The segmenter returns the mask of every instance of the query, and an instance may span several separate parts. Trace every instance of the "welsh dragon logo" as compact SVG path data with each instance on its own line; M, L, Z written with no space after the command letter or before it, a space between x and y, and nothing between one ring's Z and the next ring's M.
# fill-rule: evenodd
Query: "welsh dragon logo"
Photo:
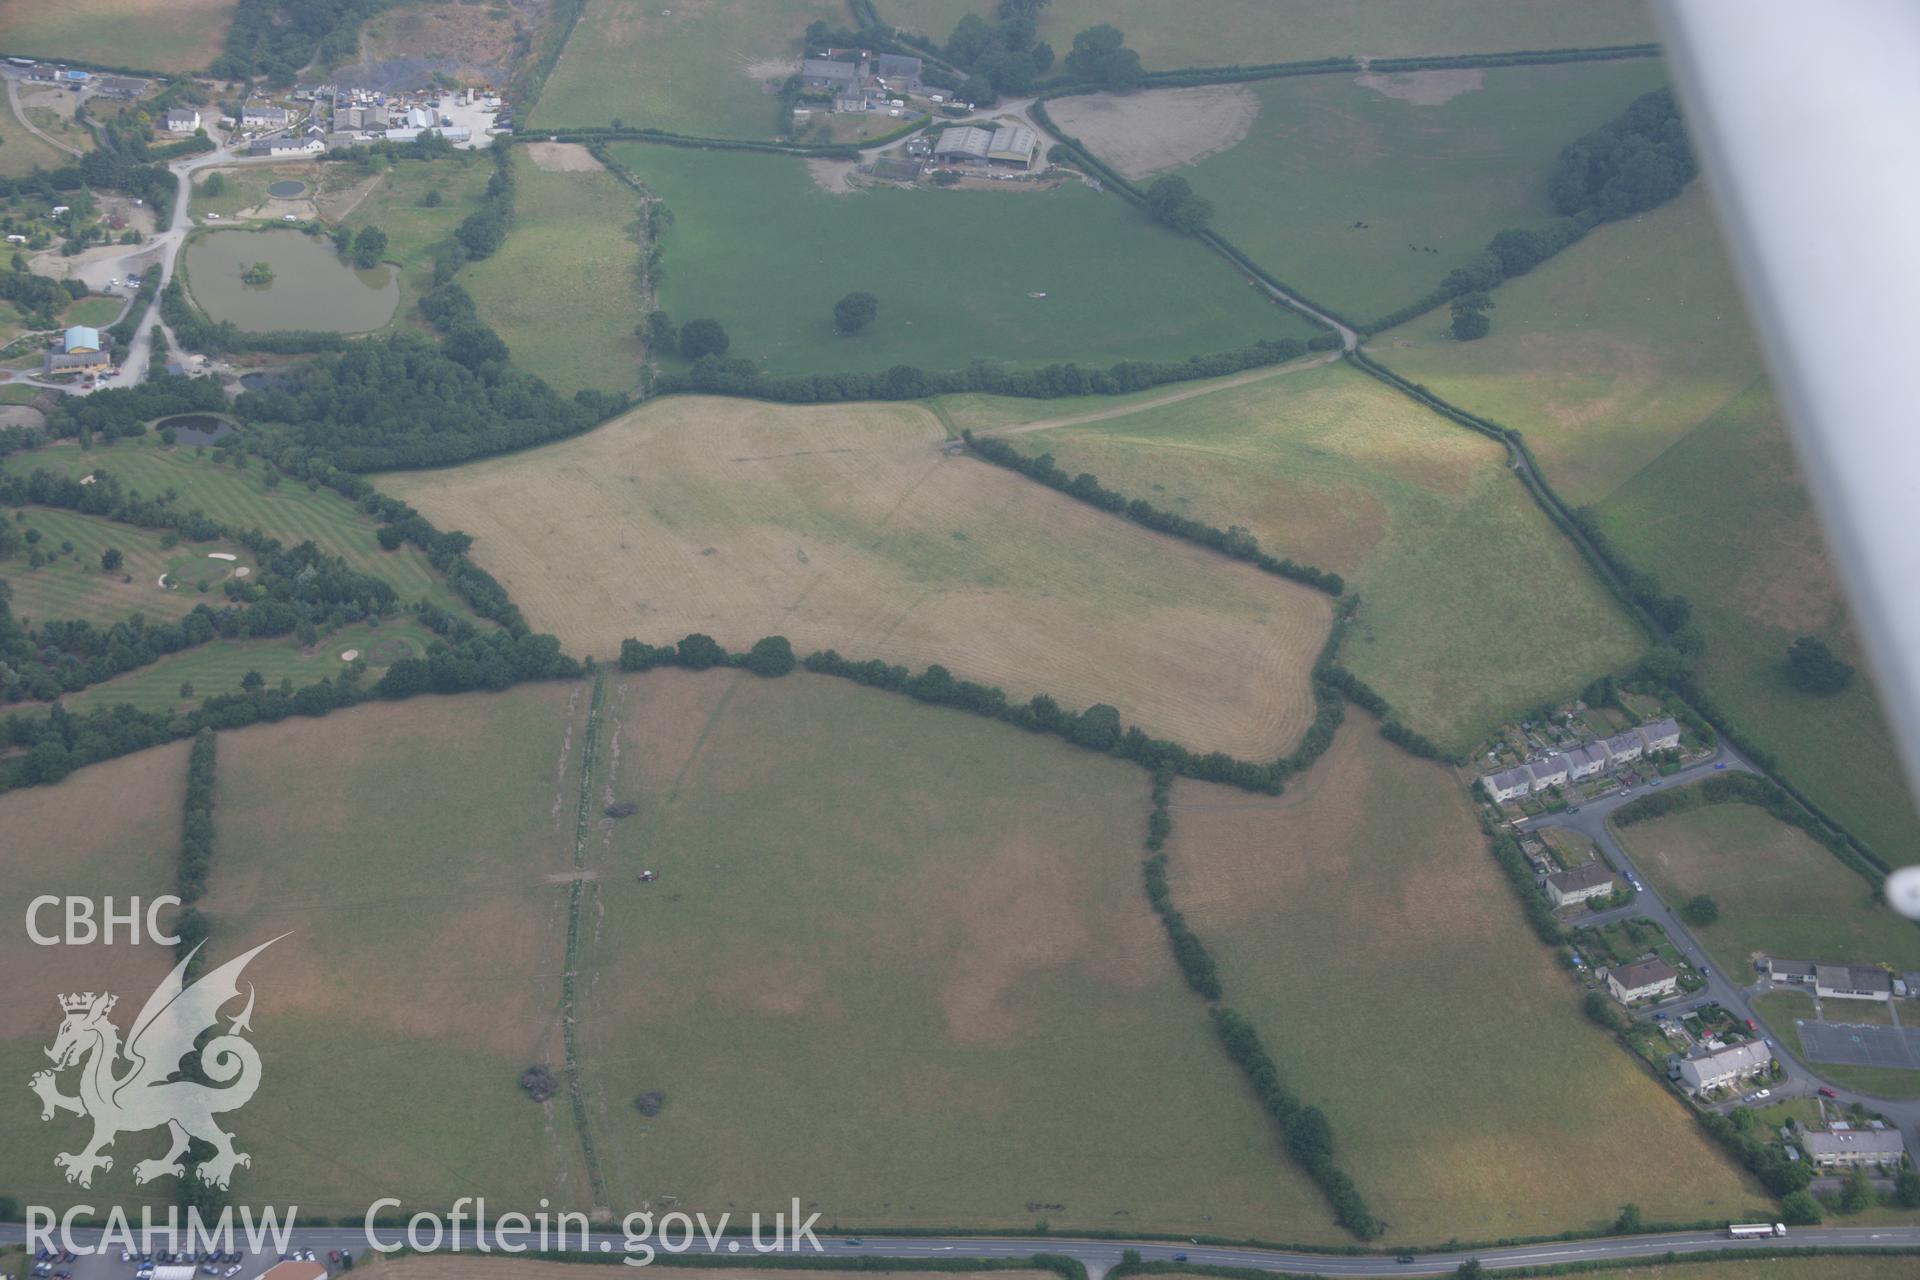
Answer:
M140 1160L134 1167L135 1183L186 1174L182 1159L194 1138L214 1146L215 1155L198 1165L198 1177L215 1187L228 1187L235 1166L250 1165L250 1156L235 1150L232 1136L219 1127L214 1116L244 1107L257 1090L262 1070L258 1052L241 1034L249 1031L255 995L248 983L246 1006L223 1034L215 1034L195 1051L204 1032L217 1031L221 1008L240 995L239 978L246 965L278 937L217 968L189 986L184 979L194 952L181 961L146 1001L122 1045L119 1029L108 1019L118 996L93 992L60 996L64 1018L52 1047L45 1051L55 1067L34 1073L28 1085L41 1098L43 1122L64 1111L94 1120L93 1137L82 1151L55 1155L68 1181L89 1188L96 1170L111 1170L114 1160L102 1152L120 1135L164 1126L170 1131L170 1149L159 1159ZM78 1067L80 1072L77 1096L59 1093L57 1074ZM199 1078L183 1078L183 1058L195 1053Z

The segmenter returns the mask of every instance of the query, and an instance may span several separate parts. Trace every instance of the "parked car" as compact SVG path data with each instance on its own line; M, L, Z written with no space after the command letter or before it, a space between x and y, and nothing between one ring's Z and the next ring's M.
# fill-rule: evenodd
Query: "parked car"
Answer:
M1818 1087L1819 1096L1832 1099L1837 1097L1835 1091L1830 1088L1825 1086Z
M1746 1029L1751 1033L1757 1033L1757 1025L1753 1019L1749 1018L1745 1020Z
M1758 1100L1765 1100L1771 1097L1770 1089L1762 1088L1755 1092L1754 1097Z
M1174 1255L1173 1260L1177 1262L1184 1262L1188 1260L1188 1255L1183 1252Z
M1713 766L1717 770L1724 770L1729 766L1724 762L1718 762Z

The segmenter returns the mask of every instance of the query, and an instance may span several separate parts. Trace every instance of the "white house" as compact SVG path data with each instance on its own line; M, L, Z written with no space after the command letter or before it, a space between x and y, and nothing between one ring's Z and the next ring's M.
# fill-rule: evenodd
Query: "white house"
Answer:
M1678 992L1678 973L1666 962L1655 955L1612 970L1607 974L1607 983L1615 998L1623 1004L1631 1004L1639 1000L1663 998Z
M1497 804L1529 794L1532 789L1532 775L1524 765L1484 776L1480 780L1483 791Z
M1639 726L1638 731L1643 741L1647 752L1677 749L1680 741L1680 729L1676 721L1671 717Z
M1533 779L1532 788L1535 792L1541 791L1553 786L1565 784L1568 777L1568 766L1566 757L1556 754L1531 763L1528 767Z
M240 122L243 127L281 128L291 122L291 113L283 108L261 105L247 104L243 109Z
M1602 772L1607 767L1607 755L1603 745L1596 743L1576 748L1566 754L1569 778L1575 782Z
M1606 864L1597 859L1572 869L1548 875L1545 880L1545 891L1556 909L1586 901L1593 898L1608 896L1616 889L1616 883L1613 874Z
M172 133L192 133L202 127L202 116L196 107L170 108L165 114L163 121L164 131Z
M1762 1041L1754 1040L1731 1045L1718 1050L1697 1053L1681 1060L1679 1066L1680 1076L1691 1092L1700 1093L1723 1087L1730 1087L1766 1071L1773 1059L1770 1049Z

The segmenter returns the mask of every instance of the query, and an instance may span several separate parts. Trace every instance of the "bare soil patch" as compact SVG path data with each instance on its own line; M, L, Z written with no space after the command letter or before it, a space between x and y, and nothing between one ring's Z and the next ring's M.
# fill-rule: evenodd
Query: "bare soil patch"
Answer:
M363 66L374 71L398 72L403 68L439 72L464 82L502 82L531 50L533 35L546 18L547 0L513 0L513 4L433 3L407 6L379 15L370 24L363 45Z
M1242 84L1154 90L1122 96L1099 94L1068 97L1048 103L1048 111L1064 132L1085 142L1094 154L1129 178L1138 179L1187 164L1232 147L1246 136L1261 108L1257 93Z
M808 172L817 186L830 194L839 195L852 194L856 189L851 180L858 165L853 161L813 158L808 158L805 163Z
M1462 94L1481 89L1485 73L1478 69L1455 70L1426 70L1384 75L1368 72L1356 77L1355 84L1389 97L1405 101L1417 106L1438 106Z
M396 492L434 518L454 519L477 537L476 559L505 582L537 628L558 634L571 651L611 657L629 635L662 644L698 630L738 650L769 634L786 635L801 654L824 647L915 667L939 662L963 677L998 685L1019 701L1044 691L1077 708L1109 701L1128 722L1206 750L1264 759L1288 749L1312 717L1307 671L1331 621L1327 597L1097 511L996 467L940 451L944 433L929 413L906 406L789 407L680 396L636 411L580 438L500 462L387 477Z
M551 172L594 172L603 170L604 166L584 145L569 143L537 142L526 145L527 154L537 168Z

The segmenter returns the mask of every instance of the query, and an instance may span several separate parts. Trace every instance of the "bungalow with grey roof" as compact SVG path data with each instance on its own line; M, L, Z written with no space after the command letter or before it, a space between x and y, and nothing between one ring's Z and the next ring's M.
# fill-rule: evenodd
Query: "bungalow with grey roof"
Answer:
M1769 957L1764 962L1765 970L1772 981L1797 985L1812 985L1815 979L1816 966L1813 962L1786 960Z
M1814 984L1816 995L1822 998L1845 999L1858 999L1882 1002L1890 1002L1892 995L1891 975L1882 969L1869 966L1816 964Z

